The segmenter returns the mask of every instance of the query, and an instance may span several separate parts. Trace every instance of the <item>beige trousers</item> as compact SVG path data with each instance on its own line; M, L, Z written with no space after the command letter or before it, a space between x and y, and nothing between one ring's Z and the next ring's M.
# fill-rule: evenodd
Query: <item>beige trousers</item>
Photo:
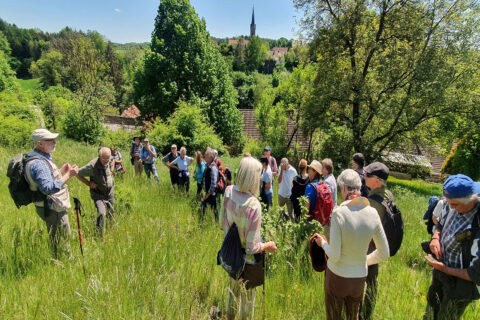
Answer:
M238 319L245 320L254 318L254 313L255 299L256 289L254 288L247 290L245 287L244 283L240 280L237 281L229 277L230 281L230 285L228 290L227 303L227 310L226 314L228 320L234 320L237 313L239 314Z

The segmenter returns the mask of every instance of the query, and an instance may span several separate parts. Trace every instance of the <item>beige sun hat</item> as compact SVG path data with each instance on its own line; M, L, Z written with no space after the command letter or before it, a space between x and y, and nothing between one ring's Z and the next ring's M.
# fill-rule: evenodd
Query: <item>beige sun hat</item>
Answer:
M315 171L321 175L322 173L322 165L319 161L315 160L314 160L306 167L314 169Z
M33 142L35 142L47 140L52 140L57 138L59 134L57 133L53 133L46 129L35 129L32 134L32 138Z

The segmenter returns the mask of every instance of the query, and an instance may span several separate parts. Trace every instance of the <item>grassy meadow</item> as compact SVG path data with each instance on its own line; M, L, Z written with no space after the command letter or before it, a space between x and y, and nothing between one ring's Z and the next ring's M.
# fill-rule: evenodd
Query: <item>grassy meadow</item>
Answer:
M140 179L134 177L127 150L121 150L127 171L124 177L116 180L116 223L109 225L103 243L94 237L94 224L96 212L86 186L75 179L68 183L71 197L76 196L82 201L86 214L81 220L84 239L85 259L81 257L78 243L76 218L72 208L69 215L72 232L71 244L75 260L52 261L45 225L36 214L33 205L17 210L7 191L8 180L5 175L8 162L13 155L26 150L0 148L0 170L3 174L0 183L0 319L209 319L209 309L214 305L225 311L228 276L216 263L216 255L222 240L222 233L212 214L202 221L197 220L196 201L171 191L167 167L157 163L161 183L147 180L144 174ZM430 238L421 219L428 202L428 192L417 192L397 181L392 189L405 220L405 235L402 247L396 256L381 264L379 280L379 295L373 319L421 319L426 305L426 295L430 280L431 269L424 261L419 242ZM315 273L305 258L305 247L301 246L295 259L283 249L291 246L287 237L274 239L279 249L275 258L268 257L269 270L266 281L265 311L267 319L324 319L323 274ZM82 166L97 155L96 148L60 138L53 160L58 165L68 162ZM263 296L260 287L257 291L255 318L262 319ZM475 319L480 313L480 302L467 308L464 319ZM224 162L231 168L238 167L239 159L224 158ZM196 185L192 183L192 195L196 190ZM82 268L83 263L86 270L86 277Z

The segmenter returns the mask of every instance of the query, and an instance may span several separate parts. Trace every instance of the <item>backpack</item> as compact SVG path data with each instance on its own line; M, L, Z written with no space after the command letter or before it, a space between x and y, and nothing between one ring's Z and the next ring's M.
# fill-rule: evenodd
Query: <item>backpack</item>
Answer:
M223 172L218 168L217 167L218 171L217 181L216 188L216 193L218 194L222 194L225 192L226 186L226 180L224 172Z
M27 154L17 154L10 162L7 169L7 176L10 180L8 187L11 196L17 208L24 206L36 201L45 200L46 198L41 192L37 191L32 191L28 182L26 176L25 168L28 162L38 159L43 159L39 156L34 156L27 158Z
M315 203L315 208L309 213L310 217L309 220L313 219L318 221L324 226L330 223L332 213L333 209L333 199L329 188L324 182L319 182L319 185L315 185L315 182L310 184L316 189L317 195Z
M244 253L241 243L237 227L234 222L229 229L224 239L221 247L217 255L217 265L221 265L224 270L229 274L229 276L235 280L239 280L243 272L245 266L245 262Z
M388 192L390 200L384 200L380 195L376 195L370 196L370 198L380 203L385 209L385 215L383 219L382 223L387 239L389 247L390 256L394 256L400 248L403 238L403 233L404 225L402 217L401 212L396 204L393 199L393 195L389 192Z
M234 222L229 229L220 249L217 255L217 265L221 265L224 270L229 274L229 276L235 280L242 280L247 290L264 284L264 253L259 253L254 255L255 260L255 264L247 264L245 260L245 249L242 247L237 227Z
M427 231L429 234L433 234L433 228L434 224L433 219L433 212L438 203L439 199L440 200L438 196L433 196L429 199L429 203L426 211L423 216L423 220L427 220L424 222L427 227Z

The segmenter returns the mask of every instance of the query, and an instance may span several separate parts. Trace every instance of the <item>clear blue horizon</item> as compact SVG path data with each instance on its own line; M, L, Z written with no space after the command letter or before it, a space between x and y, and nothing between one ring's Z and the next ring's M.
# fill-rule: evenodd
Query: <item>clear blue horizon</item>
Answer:
M57 32L67 26L81 31L93 30L97 31L111 41L117 43L140 42L150 42L159 3L159 0L138 0L134 1L124 0L86 0L82 1L52 0L37 1L33 0L0 0L0 19L23 28L37 28L45 32ZM255 6L256 33L261 37L275 39L282 37L289 39L295 39L298 28L296 21L297 12L293 6L291 0L251 0L245 1L223 0L190 0L192 5L199 16L205 18L207 29L211 36L221 38L248 35L251 21L252 7Z

